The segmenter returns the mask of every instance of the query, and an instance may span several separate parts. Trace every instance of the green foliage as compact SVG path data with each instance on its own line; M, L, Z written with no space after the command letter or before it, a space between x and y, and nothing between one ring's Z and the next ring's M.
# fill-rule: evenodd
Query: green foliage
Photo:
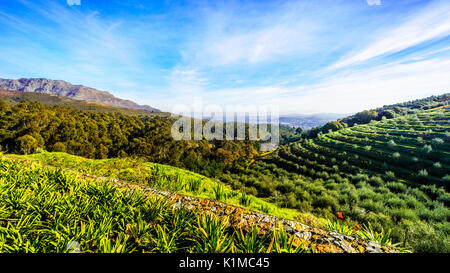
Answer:
M398 224L405 220L414 224L421 220L435 227L431 232L448 236L446 224L450 216L448 189L448 175L450 168L448 157L450 147L447 143L448 138L450 111L446 108L423 111L416 111L412 116L404 112L385 122L373 121L367 124L344 128L330 133L325 132L312 139L303 139L278 148L276 152L252 165L245 174L231 174L227 181L237 187L255 187L258 196L270 198L280 205L312 213L332 220L335 212L340 211L347 217L345 222L352 220L368 226L366 234L383 240L383 236L389 233L390 242L402 243L406 227ZM417 248L426 244L408 244L415 251L423 251ZM339 230L339 226L333 227L330 221L328 225L331 229ZM445 140L444 143L434 140L435 138Z
M272 241L269 247L269 250L272 249L277 253L300 253L309 251L310 250L303 247L303 243L297 246L294 246L294 241L295 235L291 236L288 235L284 229L281 223L278 223L278 228L274 228L273 234Z
M349 235L353 235L356 233L355 229L352 228L347 225L345 225L342 221L338 220L328 220L328 218L326 224L324 227L325 229L343 234Z
M390 246L393 245L390 237L391 233L391 229L389 229L386 233L382 228L380 232L378 232L374 231L370 223L367 224L369 225L364 225L362 229L358 231L358 235L368 240L373 241L379 242L381 244Z
M240 204L246 206L250 206L251 202L251 196L248 195L243 192L242 191L240 199L238 200L240 200Z
M64 152L89 158L106 158L130 156L138 156L153 162L163 163L184 168L213 177L217 174L227 170L243 168L256 153L255 144L249 141L208 141L204 139L197 141L177 141L172 138L171 132L172 124L175 119L155 114L149 115L125 115L121 111L113 112L80 111L66 107L58 106L48 107L39 103L24 100L12 106L8 106L0 109L0 149L11 153L32 154L40 147L48 151Z
M213 189L216 201L217 200L221 200L225 201L227 198L227 194L223 185L219 184L217 184Z
M212 253L223 252L297 252L301 250L293 247L285 232L281 230L272 235L259 236L256 227L248 233L229 226L226 222L213 215L196 214L193 210L176 209L164 199L145 196L143 192L136 190L123 190L108 182L100 183L89 178L85 178L57 169L50 169L37 165L18 163L0 156L0 232L0 252L30 253L69 252L96 253L162 252L163 253L186 252Z
M240 252L245 253L262 253L266 252L267 244L266 245L267 237L259 235L257 226L255 225L252 230L253 231L244 233L241 229L238 231L236 231L236 235L237 241L235 244L235 246Z

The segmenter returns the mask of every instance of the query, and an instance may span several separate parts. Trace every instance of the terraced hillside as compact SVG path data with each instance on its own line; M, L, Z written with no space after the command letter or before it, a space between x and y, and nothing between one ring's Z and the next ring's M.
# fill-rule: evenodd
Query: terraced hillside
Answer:
M147 185L166 187L173 182L179 184L180 190L185 186L198 185L197 189L202 189L202 184L211 182L203 177L167 166L153 165L152 175L146 176L148 184L141 181L120 180L67 169L65 170L11 156L0 156L0 239L0 252L218 252L326 252L398 252L393 248L385 245L390 244L389 235L376 233L372 231L336 233L308 226L301 223L282 219L236 206L191 196L182 195L149 187ZM96 170L100 165L104 167L111 163L122 173L120 166L124 166L124 162L119 161L107 162L94 161L85 162L81 159L61 154L53 154L54 164L60 162L72 163L72 167L91 167ZM384 245L374 242L375 239Z
M320 172L337 173L346 177L357 174L363 171L369 174L380 174L399 178L423 184L434 184L447 187L450 180L450 110L445 108L434 110L426 111L393 119L385 119L379 122L373 122L363 125L359 125L320 135L316 138L303 140L280 150L280 162L291 163L308 167L308 171L315 170L314 176L321 177Z
M392 228L394 241L410 245L417 251L450 251L449 235L450 231L450 196L448 189L450 178L449 154L450 150L450 109L445 106L389 119L383 118L382 120L319 134L316 138L300 140L280 147L276 152L252 165L246 174L225 176L223 180L232 184L236 187L243 185L247 188L253 188L256 195L274 199L281 205L309 212L329 218L341 216L350 225L358 223L370 223L378 230Z

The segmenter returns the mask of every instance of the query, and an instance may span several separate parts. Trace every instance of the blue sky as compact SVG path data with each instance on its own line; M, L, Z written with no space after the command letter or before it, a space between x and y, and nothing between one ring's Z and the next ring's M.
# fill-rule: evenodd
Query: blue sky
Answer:
M202 1L70 0L50 1L0 0L0 78L43 77L51 79L59 79L108 91L117 96L170 111L174 105L192 102L192 97L201 97L204 104L231 105L253 103L261 105L278 104L282 114L334 112L349 113L397 102L450 92L450 1L382 0L246 1Z

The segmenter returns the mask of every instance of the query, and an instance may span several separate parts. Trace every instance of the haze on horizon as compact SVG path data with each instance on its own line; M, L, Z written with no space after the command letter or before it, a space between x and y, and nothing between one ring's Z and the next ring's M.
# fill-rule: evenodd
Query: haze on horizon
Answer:
M116 96L167 111L177 104L189 104L193 97L201 97L204 104L232 105L252 103L260 105L277 104L283 114L348 113L449 92L450 82L450 1L396 0L242 1L150 1L36 0L0 0L0 78L43 77L83 85L110 92Z

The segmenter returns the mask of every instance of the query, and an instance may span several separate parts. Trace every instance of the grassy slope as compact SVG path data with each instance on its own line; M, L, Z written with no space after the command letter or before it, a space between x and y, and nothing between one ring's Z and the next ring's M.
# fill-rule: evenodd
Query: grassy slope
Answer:
M171 166L148 162L139 159L127 158L120 158L97 160L70 155L65 153L46 152L29 155L8 155L12 157L30 160L57 167L66 168L82 172L134 182L145 184L160 189L169 190L180 193L199 197L207 199L218 200L234 205L245 207L249 209L266 213L288 219L295 219L301 217L315 217L307 214L300 214L297 210L285 208L280 208L273 204L256 197L244 195L238 191L234 190L222 183L189 171ZM326 220L317 218L317 224L324 223ZM246 197L249 201L245 202Z
M309 181L307 185L300 185L300 189L305 189L311 185L313 189L306 193L314 194L316 189L322 189L321 193L328 194L340 202L335 209L342 211L349 217L359 222L380 223L378 225L395 229L396 240L403 240L405 236L405 229L414 229L417 234L410 234L410 240L414 239L421 251L448 251L449 247L450 215L449 203L450 195L448 191L450 178L450 110L447 106L423 111L418 113L343 129L321 135L314 139L301 141L282 147L269 159L269 163L275 163L277 167L292 173L300 173L299 180ZM356 195L354 200L350 193Z
M196 215L194 211L175 209L160 199L149 198L139 191L124 191L110 183L98 183L86 177L80 178L73 174L56 169L51 169L36 165L23 164L0 156L0 231L0 253L19 252L96 252L104 253L151 252L171 253L176 252L301 252L305 250L300 246L294 247L286 242L287 235L284 230L277 231L269 238L261 238L251 232L245 235L214 216Z

